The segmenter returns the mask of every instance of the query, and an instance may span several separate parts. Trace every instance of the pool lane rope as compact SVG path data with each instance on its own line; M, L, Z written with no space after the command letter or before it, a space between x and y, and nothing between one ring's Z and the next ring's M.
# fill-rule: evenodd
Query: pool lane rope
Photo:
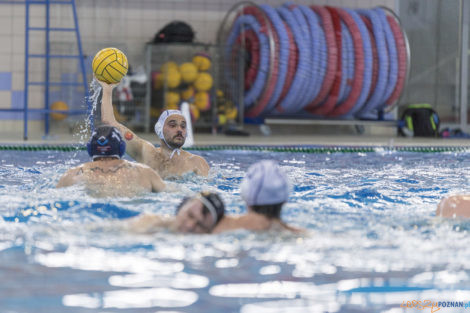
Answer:
M225 41L227 55L241 52L240 46L246 45L253 64L248 64L244 79L246 83L244 98L245 111L248 118L273 114L300 114L312 117L344 118L348 119L377 117L378 110L389 109L397 104L405 86L410 65L406 37L397 17L391 10L381 7L369 9L352 9L327 6L306 6L288 2L275 8L266 4L260 6L249 2L242 2L238 8L243 7L233 21Z
M289 152L326 154L335 153L371 153L394 152L429 153L461 152L470 153L470 146L318 146L310 145L288 146L248 145L205 145L203 146L195 146L184 150L193 151L247 151L270 152ZM5 145L0 145L0 151L24 151L29 152L52 151L67 152L86 151L86 145L27 145L7 144Z

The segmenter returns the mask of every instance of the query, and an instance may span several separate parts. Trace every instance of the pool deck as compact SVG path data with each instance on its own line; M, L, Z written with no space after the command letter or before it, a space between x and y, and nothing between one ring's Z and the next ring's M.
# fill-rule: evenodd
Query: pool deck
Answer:
M264 128L258 125L245 125L243 130L250 134L249 136L240 136L226 135L221 132L213 134L199 130L194 135L195 146L220 145L264 145L283 146L304 145L327 146L383 146L392 147L397 146L442 147L447 146L470 147L470 139L458 138L447 139L437 138L408 138L397 135L396 127L392 127L388 124L384 126L369 125L359 129L353 125L294 125L271 125ZM85 132L80 132L79 128L70 128L68 124L52 125L49 136L44 136L44 131L30 129L28 133L28 140L23 141L23 128L18 124L9 131L0 131L0 144L39 145L57 145L82 143L87 141L89 134ZM145 133L137 132L138 136L155 144L159 144L159 140L154 132Z

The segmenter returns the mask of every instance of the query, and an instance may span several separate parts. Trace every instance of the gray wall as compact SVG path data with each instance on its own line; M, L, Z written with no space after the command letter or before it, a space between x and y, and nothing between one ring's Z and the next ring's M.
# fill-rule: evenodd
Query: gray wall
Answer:
M408 35L411 51L411 71L407 89L402 99L403 103L430 103L436 108L443 122L459 122L458 92L459 54L460 0L400 0L399 4L401 21Z

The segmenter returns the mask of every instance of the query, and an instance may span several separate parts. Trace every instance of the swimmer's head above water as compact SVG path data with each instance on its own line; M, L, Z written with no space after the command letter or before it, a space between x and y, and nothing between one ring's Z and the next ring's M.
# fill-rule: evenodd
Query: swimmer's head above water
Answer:
M180 149L184 144L187 136L186 121L181 111L177 110L165 110L160 116L155 126L155 131L157 135L165 144L172 152L170 158L176 153L179 155L180 153Z
M269 218L275 218L280 219L280 215L282 206L288 200L289 192L289 188L287 178L276 162L272 160L262 160L250 166L241 184L241 195L249 208L255 212L264 215Z
M183 199L176 211L175 223L175 227L177 231L188 233L188 232L195 233L210 233L213 229L223 217L225 213L225 206L220 196L215 193L206 192L202 192L193 197Z
M101 158L122 158L125 152L126 148L126 144L121 134L117 128L110 126L104 125L96 128L93 132L91 136L90 140L87 144L87 150L90 157L94 160Z

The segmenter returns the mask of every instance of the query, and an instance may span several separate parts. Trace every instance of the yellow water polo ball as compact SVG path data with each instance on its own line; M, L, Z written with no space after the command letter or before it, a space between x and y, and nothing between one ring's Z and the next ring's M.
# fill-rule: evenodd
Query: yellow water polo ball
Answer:
M196 54L192 59L192 61L195 65L199 71L206 71L210 69L211 65L211 60L209 56L209 55L200 53L202 54Z
M180 85L181 81L181 75L179 72L178 68L168 68L163 74L164 78L164 82L168 88L176 88Z
M119 83L123 77L127 74L128 68L128 61L126 55L121 51L119 49L110 47L111 48L105 48L99 51L95 56L92 62L92 66L93 72L98 80L105 82L109 84Z
M153 73L152 71L152 78L153 88L156 90L158 90L162 88L164 83L164 78L162 73L158 71L154 71Z
M208 73L204 72L202 72L198 74L196 79L194 83L194 85L197 91L209 91L213 84L213 80L212 76Z
M217 88L216 95L216 96L220 98L224 97L224 92L222 90L218 89Z
M200 112L198 108L193 104L190 104L190 113L192 120L193 121L197 121L200 117Z
M238 111L236 107L231 107L230 109L226 110L225 114L228 120L235 120L238 114Z
M150 116L155 118L159 118L159 117L161 114L161 109L157 108L152 108L154 107L150 108Z
M195 95L194 99L194 103L198 109L202 112L206 111L210 109L210 97L208 92L203 91L201 92L197 92Z
M181 75L183 81L188 84L194 82L197 76L198 72L196 65L190 62L182 63L179 67L179 71Z
M227 119L226 115L222 114L218 114L218 124L221 125L225 125L227 123Z
M160 71L164 73L165 72L169 69L178 69L178 65L177 63L172 61L168 61L168 62L163 63L160 68Z
M165 103L168 108L172 106L172 110L175 106L177 108L179 104L180 100L180 96L179 93L173 91L169 91L165 93Z
M173 105L169 105L165 106L165 110L179 110L179 105L175 104L171 104Z
M51 110L68 111L69 109L68 105L64 102L62 101L57 101L53 103L52 103L50 107ZM65 113L54 112L50 114L51 118L55 120L64 120L68 115L69 114Z
M181 98L186 101L191 99L193 96L194 98L195 90L193 86L188 86L187 88L181 91Z

